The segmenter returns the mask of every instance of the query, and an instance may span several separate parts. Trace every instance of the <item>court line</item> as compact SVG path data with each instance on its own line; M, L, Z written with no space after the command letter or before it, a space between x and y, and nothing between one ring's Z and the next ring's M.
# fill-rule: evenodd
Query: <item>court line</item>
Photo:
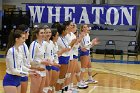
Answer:
M140 64L140 61L131 61L119 60L107 60L95 59L91 58L91 62L104 63L115 63L128 64Z
M140 74L134 74L126 72L114 70L112 69L110 69L106 66L102 64L102 66L105 68L103 69L113 72L111 71L123 73L129 75L140 76Z
M97 86L95 86L87 93L93 93L93 92Z
M105 68L106 66L104 68L104 69L100 68L93 68L95 69L106 70L112 72L110 73L115 72L124 74L136 76L140 76L140 74L134 74L126 72L118 71L106 68Z
M90 90L88 93L95 93L93 91L98 87L103 88L107 88L118 89L124 91L124 90L127 91L131 91L140 92L140 91L131 89L123 88L113 87L101 86L95 86L91 89Z

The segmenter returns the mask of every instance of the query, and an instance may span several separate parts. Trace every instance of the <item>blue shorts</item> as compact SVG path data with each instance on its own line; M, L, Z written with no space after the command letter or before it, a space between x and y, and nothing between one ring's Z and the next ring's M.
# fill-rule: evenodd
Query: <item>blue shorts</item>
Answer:
M46 70L50 71L51 70L51 66L46 66Z
M52 70L54 70L58 72L59 71L61 70L59 68L55 66L51 66Z
M74 55L73 54L73 59L78 59L78 56Z
M26 75L25 77L21 77L21 82L25 82L28 81L28 77Z
M85 51L81 51L81 49L79 52L80 56L89 56L90 52L89 50Z
M70 56L65 56L67 57L61 56L59 58L58 56L59 62L59 64L68 64L69 62Z
M54 66L46 66L46 68L49 72L51 70L60 71L60 69L58 67Z
M16 87L20 86L21 78L21 76L14 75L6 73L6 75L4 77L3 82L3 86L16 86Z

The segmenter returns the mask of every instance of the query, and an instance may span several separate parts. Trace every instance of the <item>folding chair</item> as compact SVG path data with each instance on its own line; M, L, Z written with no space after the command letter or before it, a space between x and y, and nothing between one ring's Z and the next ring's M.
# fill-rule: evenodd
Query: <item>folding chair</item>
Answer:
M135 57L136 61L138 61L138 48L139 50L138 43L135 41L130 41L127 48L127 61L129 61L129 57Z

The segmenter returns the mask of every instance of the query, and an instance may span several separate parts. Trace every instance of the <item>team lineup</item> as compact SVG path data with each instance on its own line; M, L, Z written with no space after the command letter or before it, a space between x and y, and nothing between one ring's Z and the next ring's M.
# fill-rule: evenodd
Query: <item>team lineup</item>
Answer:
M34 27L31 32L32 32L31 45L30 43L29 49L25 42L28 38L30 29L25 25L21 25L15 29L10 32L7 48L6 53L6 74L4 77L3 82L3 86L5 93L26 93L28 84L28 78L30 77L31 84L30 87L30 93L63 93L70 90L73 91L73 90L78 92L78 89L84 89L88 88L88 83L96 83L99 81L94 80L92 76L92 68L90 60L90 48L100 43L97 37L92 40L90 40L90 35L89 37L90 30L87 24L82 24L80 28L80 31L77 31L77 26L71 21L66 21L62 24L59 24L55 25L51 28L45 25L43 26L34 26ZM87 70L88 74L88 80L84 80L84 75ZM76 75L77 84L75 86L73 79ZM79 66L78 57L80 60L80 64Z

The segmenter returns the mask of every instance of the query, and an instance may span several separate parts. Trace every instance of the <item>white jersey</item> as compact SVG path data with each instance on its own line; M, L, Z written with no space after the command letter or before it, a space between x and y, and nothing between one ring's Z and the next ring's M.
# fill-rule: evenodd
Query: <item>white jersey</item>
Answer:
M53 43L50 39L49 42L45 41L44 40L45 44L45 59L49 59L52 63L54 59L53 48Z
M53 44L53 48L54 60L56 63L59 63L58 58L58 53L57 55L58 50L58 46L56 42L54 43Z
M34 66L44 68L45 70L45 65L41 64L41 63L45 58L45 47L44 42L43 40L42 44L40 44L36 41L33 41L31 44L29 49L30 53L30 60ZM42 76L46 76L46 71L38 71L38 73Z
M68 43L68 42L65 37L62 37L60 35L57 41L58 46L58 50L62 50L64 48L70 48L70 47ZM63 52L62 56L70 56L69 53L69 51L64 53Z
M25 42L24 41L23 45L20 46L23 57L23 65L29 68L31 67L30 63L29 52L28 46L27 46Z
M76 39L76 37L71 31L70 33L66 35L66 39L67 39L69 45L71 43L73 39ZM73 58L73 54L74 56L73 51L73 47L70 51L70 60L74 59Z
M90 50L91 46L90 37L88 33L83 37L83 38L81 42L81 45L79 46L86 48L88 50Z
M29 69L23 65L22 66L23 62L23 56L21 52L21 49L22 48L18 47L18 51L14 46L10 48L7 53L6 58L6 72L9 74L20 76L25 76L29 75L28 70L29 72Z
M69 44L70 44L73 39L76 39L76 36L71 32L65 36Z
M80 45L80 43L76 44L73 46L73 55L79 56L78 55L78 49Z

